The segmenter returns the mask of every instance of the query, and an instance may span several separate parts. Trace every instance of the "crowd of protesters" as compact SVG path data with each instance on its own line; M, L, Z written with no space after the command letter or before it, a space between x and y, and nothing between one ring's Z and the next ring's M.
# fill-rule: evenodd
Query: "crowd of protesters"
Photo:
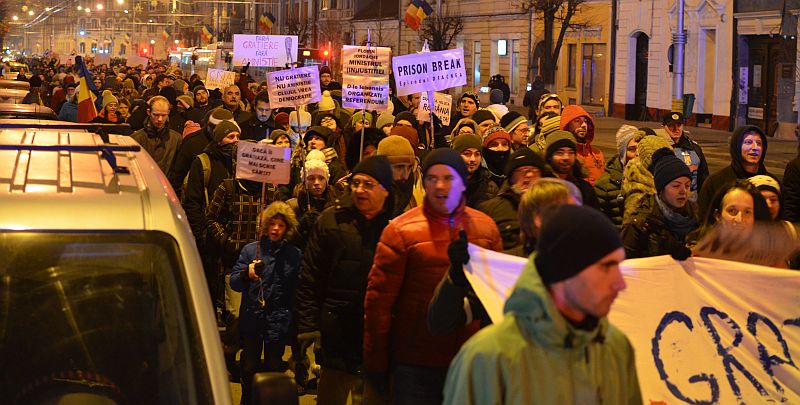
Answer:
M737 127L730 139L730 166L711 174L700 144L689 137L681 112L666 113L660 128L621 126L616 134L616 154L607 156L594 145L594 117L578 105L566 105L537 80L534 94L526 94L527 117L507 108L508 86L495 76L489 106L483 108L476 93L466 92L457 96L450 127L419 120L419 95L392 96L389 111L364 113L341 107L341 87L328 67L321 67L322 100L299 110L271 108L266 83L255 82L242 68L234 85L209 91L197 75L186 78L176 67L154 64L146 66L90 66L98 111L96 122L130 124L131 136L155 159L181 200L200 251L209 288L226 330L222 338L231 378L243 384L243 403L249 403L253 373L259 370L281 371L291 366L300 392L310 387L310 378L318 376L317 393L320 404L368 403L427 404L502 403L641 403L632 350L624 335L609 325L606 316L616 293L625 287L618 268L622 259L670 254L681 261L691 255L726 257L720 246L738 246L758 227L790 243L767 246L770 254L746 255L747 247L734 249L740 260L780 267L797 267L795 222L800 221L800 157L789 163L782 182L765 168L768 141L762 129L752 126ZM469 262L468 243L530 259L506 307L506 320L470 340L478 330L492 323L464 276L463 265ZM263 184L234 178L236 151L239 142L264 142L292 149L290 184ZM77 120L76 72L53 61L34 63L30 101L49 106L65 121ZM309 367L307 350L313 346L319 371ZM567 387L557 376L568 373L576 383ZM604 363L590 367L570 365L577 360ZM282 361L286 345L292 347L289 363Z

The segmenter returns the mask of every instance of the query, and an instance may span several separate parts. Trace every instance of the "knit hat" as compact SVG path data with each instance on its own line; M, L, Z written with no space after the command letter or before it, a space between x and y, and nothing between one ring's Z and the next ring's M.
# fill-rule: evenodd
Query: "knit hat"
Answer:
M746 179L754 186L759 190L766 190L774 192L780 196L781 192L779 182L772 177L767 175L757 175Z
M397 126L397 122L401 121L402 120L408 121L415 129L419 128L419 124L414 114L408 111L403 111L396 115L395 119L394 120L394 125Z
M291 137L285 130L281 129L276 129L272 131L271 131L269 136L269 140L271 140L273 144L282 136L283 136L287 137L290 141L291 144ZM287 116L288 118L288 113Z
M504 100L504 96L502 90L498 89L492 89L489 96L490 104L502 104Z
M373 155L362 160L356 165L352 172L353 176L360 173L373 177L376 180L382 185L385 190L391 192L393 183L393 173L390 162L386 156Z
M536 244L534 262L544 284L548 285L571 278L609 254L623 246L619 233L611 221L599 211L589 207L573 205L561 205L545 212Z
M308 144L311 136L314 135L321 137L325 142L328 147L329 140L332 132L329 128L322 126L313 126L308 129L303 138L304 143Z
M635 136L638 130L636 127L629 125L623 124L616 133L616 142L618 153L619 158L623 165L627 164L626 163L626 151L629 143Z
M496 125L486 129L483 140L483 146L487 147L493 141L497 139L506 139L510 146L511 143L511 138L510 134L505 131L501 126Z
M548 136L546 141L545 158L547 161L560 147L568 147L576 149L576 144L574 136L570 132L561 130L558 130L553 132Z
M661 156L655 161L653 174L654 176L654 184L657 192L661 192L669 183L678 178L685 177L691 179L692 175L687 165L675 156L672 152Z
M184 126L182 134L182 138L186 138L188 135L192 133L200 130L201 128L200 124L195 122L191 120L187 120L184 124Z
M208 94L208 90L202 85L198 85L194 87L192 92L196 95L199 91L204 91Z
M360 111L359 111L354 114L353 115L351 119L351 126L355 126L356 124L357 123L362 121L362 116L364 116L364 120L369 123L370 127L372 124L372 114L365 114Z
M419 135L416 129L405 126L400 126L394 125L391 131L390 130L390 135L398 135L406 138L414 149L417 149L419 142ZM395 122L398 120L396 118Z
M451 147L458 152L461 153L468 149L472 148L476 149L480 151L482 145L480 136L476 134L462 134L455 138L454 139Z
M477 123L473 120L469 118L462 118L457 122L452 131L452 135L455 139L455 137L459 136L459 131L464 127L468 127L472 129L474 134L478 134L480 130Z
M289 114L285 112L280 112L276 114L274 118L275 122L282 126L285 126L289 124Z
M308 128L311 124L311 114L306 111L300 111L298 120L298 111L292 111L289 115L289 123L295 130L299 131L298 126L301 128Z
M193 98L189 96L184 94L177 97L176 101L181 101L185 103L190 108L194 107L194 102Z
M178 79L174 81L173 86L173 87L179 95L183 95L183 91L184 87L188 84L182 79Z
M518 112L514 111L510 111L502 117L500 121L500 125L504 127L505 131L509 133L513 132L516 127L528 120Z
M476 107L480 108L480 103L478 95L476 93L468 91L469 92L466 92L462 93L458 100L459 105L464 98L470 98L475 102L476 106Z
M102 101L102 107L104 108L109 104L113 103L117 103L118 105L118 99L110 92L106 94L104 94Z
M556 100L559 102L563 110L563 103L559 96L555 93L546 93L548 94L543 94L540 98L538 102L537 109L541 110L545 103L549 101L550 100Z
M473 114L471 118L477 123L479 124L487 120L491 120L495 121L495 124L497 122L496 118L493 113L485 109L480 109Z
M313 150L306 155L305 168L305 172L301 180L305 181L307 175L321 175L326 179L326 183L330 178L328 165L325 162L325 154L318 150Z
M508 161L506 168L506 176L510 179L512 174L517 168L525 166L532 166L537 168L544 173L549 171L546 163L541 156L529 148L527 147L522 147L512 153Z
M321 100L318 104L318 111L322 112L325 111L331 111L335 109L336 105L332 97L330 92L326 90L327 91L323 91Z
M650 168L654 159L653 158L654 153L659 149L666 148L671 151L672 147L669 141L659 136L645 136L639 143L637 147L637 154L639 160L645 168Z
M430 168L435 165L441 164L446 165L454 169L461 177L463 184L467 184L469 175L466 164L460 154L460 153L453 149L443 148L438 148L428 153L422 165L422 172L424 177Z
M218 144L228 135L233 132L241 132L240 128L236 122L232 120L225 120L218 124L215 128L213 134L214 141Z
M233 120L233 115L229 110L222 108L218 108L213 110L208 120L208 124L213 125L219 125L222 121L229 120Z
M493 104L486 107L486 110L490 112L494 115L496 122L500 122L501 119L509 112L508 108L504 105L498 104Z
M159 91L159 95L160 95L166 98L173 107L176 105L177 93L173 87L164 87Z
M394 120L395 120L395 116L392 115L384 112L379 115L375 126L376 128L381 129L387 125L393 124Z
M329 66L325 65L321 65L323 66L320 66L319 71L320 75L325 74L323 73L332 74L332 72Z
M548 118L543 119L540 123L541 124L540 133L546 139L548 135L552 133L560 128L560 116L556 115L555 116Z
M379 142L376 153L377 155L386 156L391 163L407 162L407 161L415 159L415 152L410 143L406 138L398 135L390 135Z

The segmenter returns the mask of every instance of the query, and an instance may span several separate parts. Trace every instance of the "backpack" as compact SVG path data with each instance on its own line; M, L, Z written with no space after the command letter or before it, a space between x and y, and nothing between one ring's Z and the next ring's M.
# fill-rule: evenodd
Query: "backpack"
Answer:
M211 169L209 156L205 153L202 153L197 156L200 160L202 167L204 190L205 202L205 206L208 206L209 201L208 194L208 187ZM189 174L187 173L183 180L181 200L183 202L186 198L186 192Z

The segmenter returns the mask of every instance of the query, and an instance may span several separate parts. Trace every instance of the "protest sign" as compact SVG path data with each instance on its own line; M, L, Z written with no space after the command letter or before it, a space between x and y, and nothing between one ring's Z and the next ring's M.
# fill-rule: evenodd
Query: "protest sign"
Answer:
M448 88L466 85L466 75L463 49L457 49L434 52L429 52L399 56L392 59L392 64L398 96L421 92L443 90Z
M444 93L434 92L434 106L435 104L434 114L442 121L442 125L446 126L450 125L450 121L452 105L452 96ZM424 92L421 94L420 105L417 112L417 119L422 122L426 122L430 121L430 109L428 101L428 94Z
M383 47L344 46L342 52L342 73L343 77L342 106L346 108L351 108L384 111L388 109L389 99L389 81L391 49Z
M72 55L59 55L59 60L60 64L65 65L72 65L74 62L74 56Z
M210 90L217 89L223 89L228 86L235 84L236 74L234 72L218 69L209 68L206 75L205 85L206 89Z
M288 184L290 181L290 163L291 149L279 147L265 143L243 142L238 143L237 150L236 173L236 178L264 182L269 182L275 184Z
M232 62L236 66L243 66L249 64L254 67L279 67L283 68L289 66L289 64L297 61L298 43L298 36L272 35L248 35L234 34L234 50Z
M273 72L268 75L268 88L271 108L284 107L292 107L304 104L319 102L321 99L321 95L319 79L319 71L317 66L311 66L307 67Z
M141 65L145 68L147 66L149 62L148 58L142 57L137 55L131 54L126 57L126 65L131 67L135 67L139 65Z
M716 259L692 258L679 263L668 256L624 261L621 266L627 287L614 302L608 319L629 338L635 351L637 372L644 404L663 404L707 403L712 404L749 403L800 403L800 372L796 362L800 355L800 273L796 272ZM527 260L489 251L470 244L469 251L471 259L465 270L468 279L495 324L501 320L503 304Z
M110 55L108 54L101 54L97 53L99 54L95 54L93 61L94 65L97 66L104 64L106 64L106 65L110 63Z

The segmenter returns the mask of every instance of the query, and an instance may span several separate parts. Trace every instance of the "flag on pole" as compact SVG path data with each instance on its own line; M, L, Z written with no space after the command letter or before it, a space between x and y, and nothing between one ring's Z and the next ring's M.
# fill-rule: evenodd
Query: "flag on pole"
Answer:
M213 32L210 26L206 24L201 28L201 34L205 42L209 42L213 37Z
M415 31L419 29L422 23L433 11L433 9L427 1L423 0L411 0L411 3L407 9L404 20L408 26Z
M164 29L161 34L164 41L165 39L165 41L170 37L171 33L170 30L168 28L164 28Z
M124 36L124 43L128 45L130 44L130 39L131 39L130 35L126 33Z
M97 90L95 87L90 73L86 67L81 56L75 55L75 63L79 74L78 111L78 123L88 123L97 116L97 112L95 104Z
M268 33L270 31L276 20L275 16L269 12L265 12L259 19L259 27L264 33Z

